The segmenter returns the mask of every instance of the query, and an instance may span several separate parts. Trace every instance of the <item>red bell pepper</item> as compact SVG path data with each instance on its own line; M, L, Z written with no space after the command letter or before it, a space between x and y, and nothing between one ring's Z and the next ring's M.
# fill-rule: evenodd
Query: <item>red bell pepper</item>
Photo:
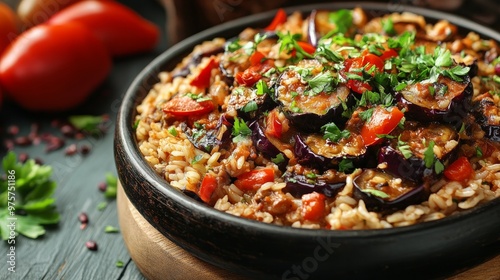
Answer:
M202 115L211 112L215 107L211 100L197 101L188 96L183 96L181 97L174 98L165 103L163 109L164 113L168 113L175 116L184 117L194 115Z
M265 167L267 168L255 169L238 176L234 183L236 187L243 191L251 191L255 190L265 183L269 182L273 182L275 179L274 169L270 167Z
M313 221L317 221L325 215L325 202L326 198L324 194L314 192L307 194L302 195L302 204L301 211L302 215L305 220Z
M380 140L377 135L388 134L397 127L404 115L397 107L392 107L391 109L387 109L382 107L375 107L371 117L362 127L360 133L363 139L366 146L372 145L376 143Z
M210 202L212 196L214 192L218 185L216 178L212 174L208 173L204 176L199 189L199 196L203 201L207 203Z
M284 9L278 9L276 14L271 23L266 27L264 29L268 31L274 31L280 25L286 22L287 18L287 15Z
M200 72L190 83L192 85L201 88L205 88L209 87L210 83L211 75L212 70L219 66L218 65L214 58L211 58L205 67L202 68Z
M444 172L444 176L450 180L457 181L465 181L470 178L471 178L474 173L474 170L472 166L466 157L460 157L456 160L446 168Z

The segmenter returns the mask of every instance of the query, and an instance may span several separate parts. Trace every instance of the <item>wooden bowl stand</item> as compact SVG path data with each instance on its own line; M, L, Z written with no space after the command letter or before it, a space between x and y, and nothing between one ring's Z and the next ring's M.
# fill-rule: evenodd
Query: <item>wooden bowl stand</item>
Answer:
M239 276L207 263L193 256L169 240L158 231L140 214L127 197L120 183L118 183L117 204L120 228L123 238L131 257L145 278L153 280L178 279L190 279L195 276L197 280L211 279L244 279ZM499 256L469 270L454 276L448 278L448 280L500 280L500 256Z

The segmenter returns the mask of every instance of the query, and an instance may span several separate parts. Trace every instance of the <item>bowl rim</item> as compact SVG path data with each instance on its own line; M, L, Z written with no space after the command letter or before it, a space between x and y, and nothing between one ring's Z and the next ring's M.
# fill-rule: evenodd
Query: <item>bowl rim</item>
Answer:
M285 235L289 237L315 237L319 236L359 238L380 238L419 231L431 231L462 220L472 219L496 207L500 207L500 198L496 198L476 208L466 210L439 220L424 222L408 226L378 229L348 230L344 231L340 230L296 228L289 226L281 226L244 218L223 212L191 198L174 187L170 186L166 180L159 175L147 164L138 147L133 124L136 113L136 107L144 98L147 93L158 80L157 75L162 71L173 69L162 69L166 63L175 60L179 56L191 52L193 47L203 41L215 38L222 33L228 33L241 31L243 27L254 26L272 18L278 9L274 9L266 12L244 17L215 26L193 35L170 47L151 61L136 77L131 83L124 96L118 112L115 135L115 145L118 140L129 157L131 166L145 178L161 193L186 208L196 212L203 219L209 219L231 224L243 228L252 228L265 234L278 235ZM287 14L296 11L305 12L322 9L348 9L356 7L360 7L367 11L374 11L383 13L402 12L411 12L432 20L445 19L461 28L478 33L484 38L490 38L500 42L500 34L492 29L461 17L444 12L400 4L365 2L336 2L295 6L284 8ZM144 96L138 97L139 93L148 79L152 79L152 84L148 84Z

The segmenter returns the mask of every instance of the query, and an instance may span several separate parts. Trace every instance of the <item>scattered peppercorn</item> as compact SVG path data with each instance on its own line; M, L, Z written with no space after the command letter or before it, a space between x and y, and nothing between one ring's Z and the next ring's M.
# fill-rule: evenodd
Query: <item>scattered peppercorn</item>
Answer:
M16 136L19 132L19 127L16 125L12 125L8 127L7 132L8 134L12 136Z
M83 224L87 224L89 222L88 215L84 212L80 213L78 216L78 220Z
M107 183L105 182L101 182L98 184L98 188L101 192L105 192L107 188Z
M14 143L19 146L27 146L32 144L32 140L27 136L19 136L14 139Z
M91 147L87 145L82 145L80 148L80 152L82 155L86 155L90 153L91 149Z
M494 70L495 68L495 74L499 76L500 76L500 63L496 64Z
M28 154L26 153L20 153L18 157L18 161L22 163L25 163L29 158Z
M74 144L72 144L67 147L66 147L65 151L65 155L70 156L76 154L78 150L76 144L72 143Z
M88 240L85 244L85 245L89 250L93 251L97 251L98 247L96 242L91 240L89 242Z

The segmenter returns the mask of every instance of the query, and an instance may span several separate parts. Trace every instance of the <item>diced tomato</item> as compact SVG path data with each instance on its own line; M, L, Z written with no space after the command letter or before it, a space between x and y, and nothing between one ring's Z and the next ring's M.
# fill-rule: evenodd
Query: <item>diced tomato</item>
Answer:
M351 79L347 81L347 87L357 93L359 93L361 94L368 90L370 91L372 90L372 86L368 83L358 80Z
M265 183L274 181L275 179L274 169L269 167L265 168L255 169L238 176L234 183L236 187L243 191L252 191L258 188Z
M393 57L397 57L398 56L398 52L396 50L392 49L386 49L382 54L380 57L381 60L384 61Z
M250 63L252 66L261 64L265 58L265 55L262 53L258 51L255 51L250 57L249 59Z
M216 59L211 58L207 65L201 69L200 73L189 83L192 85L201 88L205 88L209 87L210 83L211 75L212 70L219 66L215 60Z
M347 84L348 88L349 88L355 92L361 94L368 90L372 90L372 86L367 82L355 79L350 79L344 74L347 73L353 74L361 76L361 70L370 71L375 65L375 71L383 71L384 65L383 60L379 57L371 53L367 53L357 58L346 59L344 63L344 72L343 76L348 79ZM371 73L374 75L374 72Z
M404 115L397 107L392 107L392 109L388 109L381 107L375 107L371 117L362 127L360 133L367 147L376 143L380 140L377 135L388 134L397 127Z
M474 170L472 166L466 157L460 157L456 160L445 169L444 173L445 177L449 179L449 180L458 181L465 181L470 178L471 178L474 172Z
M317 221L325 215L325 202L326 198L323 194L315 192L310 193L302 195L302 206L301 210L303 218L310 221Z
M199 102L195 100L188 96L183 96L181 97L173 98L166 103L163 108L164 113L168 113L177 116L181 116L202 115L211 112L215 107L211 100L206 100Z
M287 18L287 15L284 9L278 9L276 14L271 23L266 27L264 29L268 31L274 31L280 25L286 22Z
M262 75L274 66L274 61L272 60L265 60L264 62L256 65L251 66L245 70L246 71L236 73L235 78L235 79L239 84L244 86L251 87L257 83L262 77Z
M302 50L311 55L315 53L316 49L314 46L306 42L302 41L297 41L297 43ZM294 49L291 53L291 56L294 57L296 56L297 50Z
M282 124L277 115L277 111L273 111L268 115L266 123L266 130L265 128L266 135L275 136L273 137L279 138L281 137L283 128Z
M365 70L368 71L374 66L377 68L374 70L383 71L384 67L384 61L379 57L373 54L368 54L363 56L361 62L361 66L364 67Z
M213 194L218 185L216 178L212 174L208 173L204 176L199 189L199 196L203 201L207 203L210 201Z

